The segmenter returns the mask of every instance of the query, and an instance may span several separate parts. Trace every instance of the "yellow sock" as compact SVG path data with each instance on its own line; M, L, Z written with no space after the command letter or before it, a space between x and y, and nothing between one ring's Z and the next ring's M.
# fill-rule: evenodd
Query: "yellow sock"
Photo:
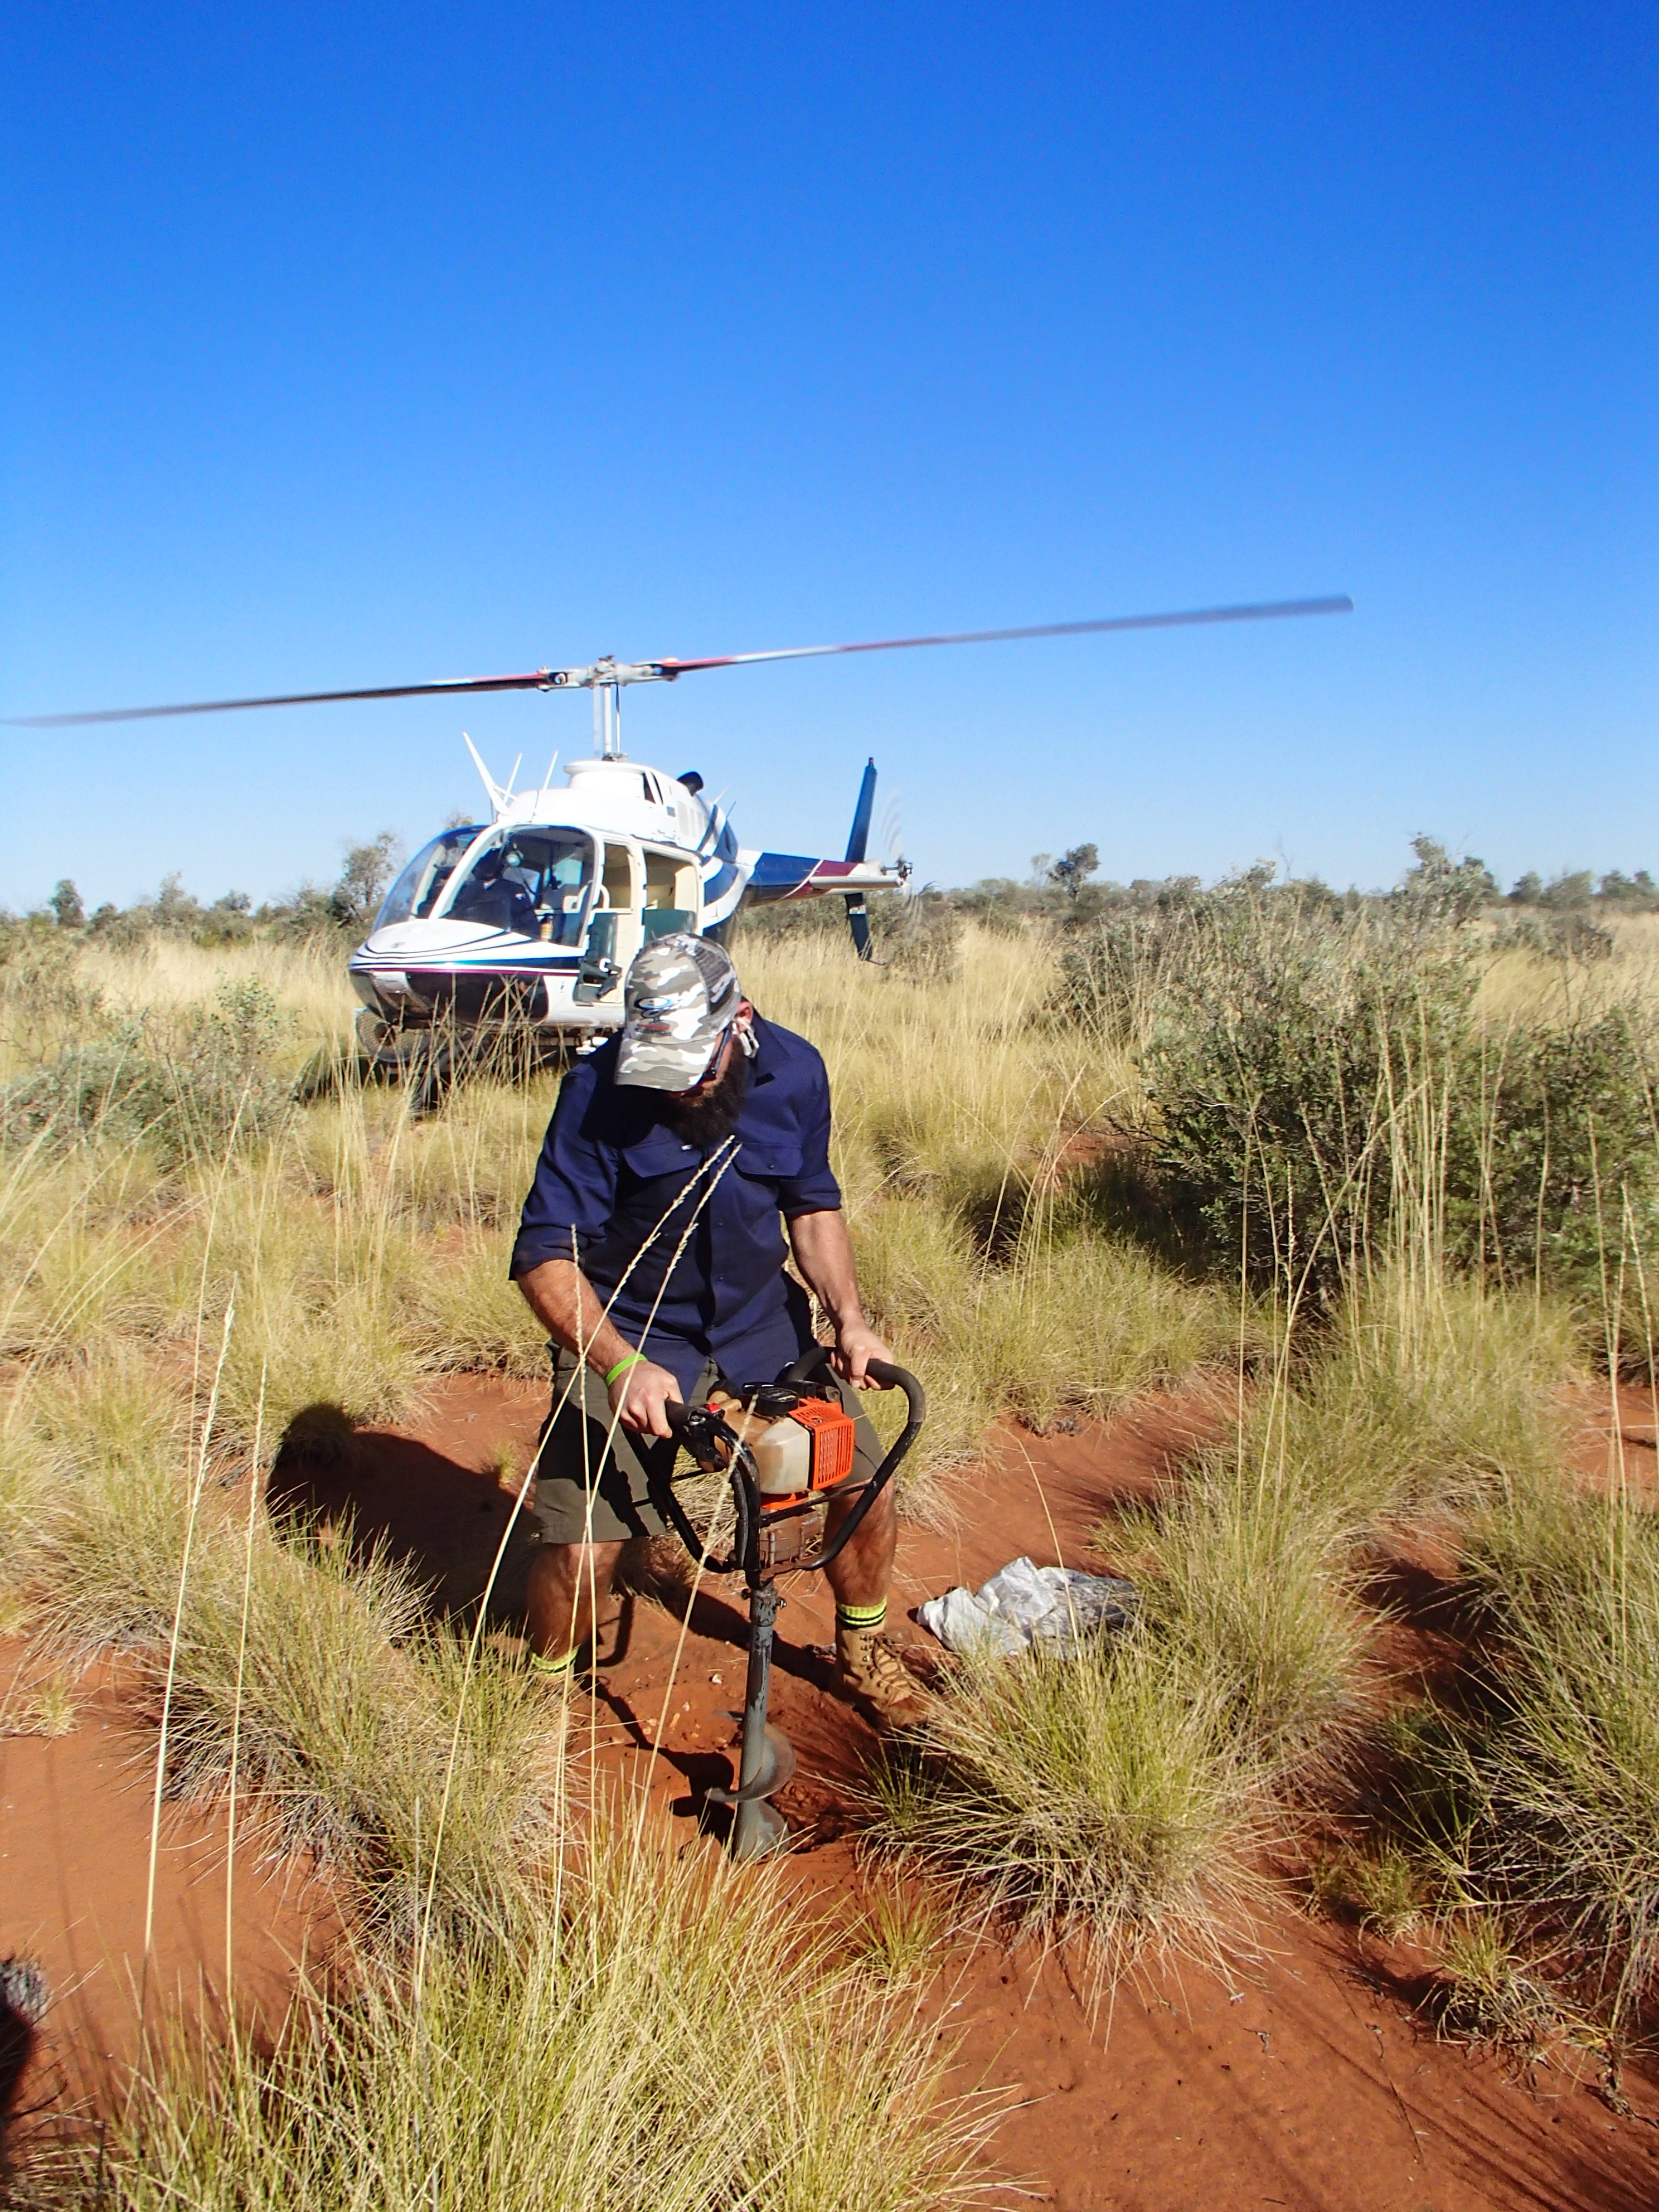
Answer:
M859 1606L837 1603L836 1615L837 1627L863 1632L878 1629L884 1621L888 1603L884 1599L873 1605Z

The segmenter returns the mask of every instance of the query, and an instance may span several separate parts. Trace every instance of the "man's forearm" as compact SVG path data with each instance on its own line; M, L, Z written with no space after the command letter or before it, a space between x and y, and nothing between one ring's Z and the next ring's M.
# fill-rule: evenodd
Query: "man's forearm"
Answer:
M587 1365L603 1376L635 1349L606 1317L601 1300L574 1261L554 1259L543 1262L518 1278L520 1287L538 1319L553 1340L585 1359Z
M834 1209L799 1214L790 1219L788 1225L795 1261L810 1290L840 1330L866 1322L858 1290L853 1250L842 1212Z

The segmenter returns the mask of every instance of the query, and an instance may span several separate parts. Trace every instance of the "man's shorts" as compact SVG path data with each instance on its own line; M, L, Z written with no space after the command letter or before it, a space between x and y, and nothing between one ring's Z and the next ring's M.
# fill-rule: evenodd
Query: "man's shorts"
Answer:
M552 1408L541 1432L538 1479L526 1507L540 1544L623 1541L629 1538L672 1533L651 1492L666 1484L678 1449L672 1440L647 1440L616 1424L602 1378L586 1367L574 1389L570 1388L576 1364L572 1353L560 1350L554 1358ZM855 1416L854 1477L859 1483L868 1483L878 1469L884 1450L852 1386L830 1376L846 1408ZM696 1380L689 1403L700 1406L722 1377L714 1359L708 1360Z

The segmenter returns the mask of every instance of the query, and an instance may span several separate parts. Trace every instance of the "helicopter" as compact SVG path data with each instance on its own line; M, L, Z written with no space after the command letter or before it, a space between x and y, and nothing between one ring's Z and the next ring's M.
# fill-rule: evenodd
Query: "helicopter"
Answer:
M489 804L490 821L447 828L416 853L390 888L368 936L350 955L348 972L361 1000L356 1034L365 1052L386 1065L416 1031L439 1022L449 1034L518 1027L555 1046L600 1040L622 1020L621 981L635 953L659 934L682 930L723 941L740 906L838 893L845 899L854 945L861 959L872 957L866 893L902 887L911 871L906 860L873 865L866 859L877 777L873 759L865 768L844 860L830 860L741 848L721 803L704 799L702 776L690 769L675 776L628 757L620 746L617 714L601 704L602 729L594 757L568 764L564 790L551 788L556 754L538 788L521 793L496 782L465 736Z
M557 753L536 789L515 791L519 763L503 786L491 775L469 736L464 738L489 799L489 820L447 827L422 846L392 884L368 936L349 956L349 975L358 999L357 1039L371 1061L386 1067L454 1052L512 1033L557 1052L595 1045L622 1024L623 975L635 952L658 935L680 930L722 940L742 908L834 894L844 899L854 953L866 962L874 954L866 898L872 891L902 890L912 871L905 860L872 864L867 851L876 783L874 759L863 770L845 857L836 860L742 847L720 799L707 799L700 774L667 775L623 750L621 701L624 688L714 669L839 654L1229 623L1349 612L1353 602L1345 595L705 657L626 662L606 654L591 665L414 684L12 718L13 726L57 727L279 707L516 691L590 690L593 701L593 756L568 763L563 789L552 787Z

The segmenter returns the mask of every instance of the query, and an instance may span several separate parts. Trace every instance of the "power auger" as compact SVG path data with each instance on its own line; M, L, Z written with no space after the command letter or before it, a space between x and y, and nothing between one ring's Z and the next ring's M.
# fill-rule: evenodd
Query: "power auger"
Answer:
M731 1855L742 1863L777 1847L787 1833L786 1822L768 1801L790 1780L796 1765L794 1749L766 1717L775 1619L784 1601L775 1582L778 1571L817 1572L827 1566L848 1542L912 1446L925 1419L925 1394L914 1375L886 1362L870 1361L867 1372L882 1389L901 1389L907 1401L907 1425L860 1492L853 1456L854 1422L829 1378L828 1348L819 1346L804 1355L780 1383L756 1387L736 1401L691 1408L672 1402L665 1408L678 1442L702 1471L725 1470L730 1480L735 1513L735 1534L729 1556L707 1562L706 1571L717 1576L741 1573L749 1599L749 1647L740 1759L735 1789L710 1789L707 1798L732 1810ZM703 1558L704 1546L675 1494L671 1479L659 1497L663 1511L695 1559ZM834 1536L811 1549L829 1501L844 1495L857 1500Z

